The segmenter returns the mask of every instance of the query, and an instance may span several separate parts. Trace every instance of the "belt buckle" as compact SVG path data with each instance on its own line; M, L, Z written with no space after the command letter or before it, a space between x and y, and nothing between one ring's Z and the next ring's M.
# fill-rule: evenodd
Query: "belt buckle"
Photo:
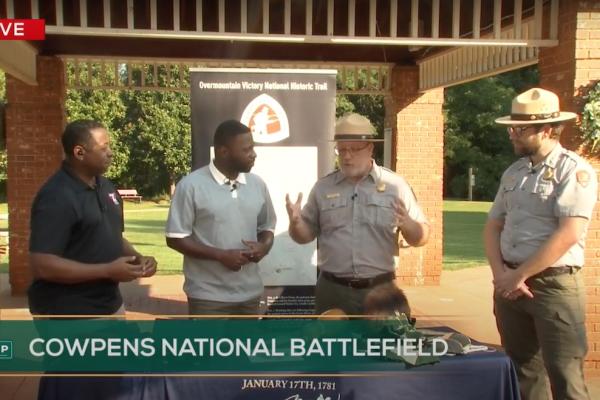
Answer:
M348 281L348 286L355 289L359 289L367 287L369 285L365 285L364 280L359 278L353 278Z

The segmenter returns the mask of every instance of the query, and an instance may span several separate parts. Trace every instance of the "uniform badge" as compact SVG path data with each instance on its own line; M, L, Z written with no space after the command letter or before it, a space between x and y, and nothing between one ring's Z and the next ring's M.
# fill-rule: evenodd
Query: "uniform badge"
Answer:
M544 180L552 180L554 177L554 170L553 168L550 168L546 169L542 178Z
M116 193L113 192L108 194L110 199L112 200L115 205L119 205L118 197L117 199Z
M584 170L581 170L576 172L576 177L578 184L585 188L589 183L589 181L590 177L588 172Z
M326 195L327 200L328 199L332 199L340 197L340 193L330 193Z
M377 192L384 192L386 189L386 184L382 182L379 182L376 187Z

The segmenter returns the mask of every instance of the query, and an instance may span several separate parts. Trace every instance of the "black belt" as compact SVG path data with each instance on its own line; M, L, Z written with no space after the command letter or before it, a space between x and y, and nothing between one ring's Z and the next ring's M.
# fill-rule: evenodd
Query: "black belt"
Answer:
M560 266L558 267L550 267L530 277L529 279L548 277L566 274L575 274L582 268L578 266ZM504 261L504 264L508 267L512 269L517 269L520 264L512 263Z
M357 289L363 289L372 287L377 285L395 280L395 273L393 272L384 273L371 278L351 278L339 277L329 272L325 271L321 271L320 274L322 277L332 282L352 288Z

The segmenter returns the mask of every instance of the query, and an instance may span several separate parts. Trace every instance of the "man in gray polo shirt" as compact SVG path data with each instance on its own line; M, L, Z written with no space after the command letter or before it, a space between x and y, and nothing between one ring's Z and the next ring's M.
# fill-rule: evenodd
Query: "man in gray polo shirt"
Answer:
M318 237L319 257L318 264L320 271L316 289L316 312L321 313L329 309L338 308L351 315L363 314L365 297L375 285L394 281L394 256L398 255L398 236L401 232L404 239L410 246L422 246L428 241L429 226L411 188L403 178L389 170L378 166L372 158L374 147L373 142L377 141L374 128L368 119L358 114L348 114L337 121L335 134L336 150L339 157L340 169L320 179L312 189L305 207L301 209L302 193L294 204L286 197L286 205L290 220L289 231L291 237L298 243L307 243Z
M263 292L263 284L258 271L258 263L272 248L276 218L267 186L259 176L249 173L255 161L254 143L249 128L236 120L228 120L219 125L214 136L215 158L210 164L191 173L178 183L170 208L166 229L167 245L184 255L183 271L185 276L184 290L187 296L190 314L258 314L260 298Z
M499 189L484 230L484 241L486 252L494 277L494 312L504 348L516 365L523 399L547 399L546 371L554 399L589 399L583 376L583 363L587 350L585 323L585 289L580 271L584 263L584 248L587 229L597 197L597 176L590 164L576 154L563 148L558 141L564 121L576 118L574 113L560 112L558 98L554 93L534 87L513 99L511 115L496 119L497 123L507 125L508 133L516 154L524 157L511 165L502 176Z

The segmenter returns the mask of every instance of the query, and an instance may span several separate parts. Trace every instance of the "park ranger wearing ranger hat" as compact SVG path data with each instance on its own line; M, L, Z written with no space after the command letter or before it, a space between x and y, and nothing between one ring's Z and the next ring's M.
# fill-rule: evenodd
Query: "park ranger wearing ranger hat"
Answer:
M337 120L334 138L340 169L320 179L312 189L306 205L301 209L302 193L294 203L286 195L286 205L290 220L289 231L291 237L298 243L307 243L319 237L319 257L318 264L320 271L316 289L316 312L321 313L329 309L339 308L349 315L363 314L364 298L374 286L395 280L394 258L398 253L398 238L399 232L410 246L422 246L428 241L429 226L411 188L403 178L391 171L377 165L372 157L374 147L373 142L382 141L376 137L374 128L368 119L352 112Z
M576 114L560 111L558 97L552 92L537 87L518 95L512 102L511 115L499 118L495 122L506 126L516 154L522 157L508 168L504 173L484 230L485 249L494 277L494 311L503 346L516 365L523 399L547 399L546 371L549 378L554 399L589 399L583 376L583 361L588 349L584 322L585 312L583 280L580 271L584 264L584 244L588 226L597 197L597 180L595 171L587 162L576 154L563 148L558 141L564 121L575 119Z

